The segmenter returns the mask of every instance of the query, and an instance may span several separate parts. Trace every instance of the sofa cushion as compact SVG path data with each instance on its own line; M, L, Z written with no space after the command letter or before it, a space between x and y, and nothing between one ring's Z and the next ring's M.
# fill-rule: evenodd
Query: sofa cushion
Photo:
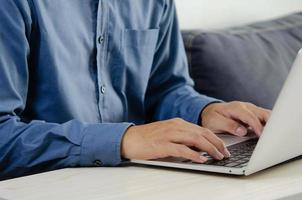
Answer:
M251 102L259 106L271 109L275 102L299 49L302 48L302 13L297 13L289 16L274 20L256 23L250 25L214 31L192 30L183 32L184 41L187 53L190 70L190 73L195 82L195 89L200 93L227 101L239 100Z

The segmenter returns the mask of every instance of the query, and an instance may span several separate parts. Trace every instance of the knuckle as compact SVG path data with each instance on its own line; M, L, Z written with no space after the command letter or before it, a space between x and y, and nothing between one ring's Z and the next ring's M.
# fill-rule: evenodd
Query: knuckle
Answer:
M254 104L249 102L246 102L246 106L247 105L254 108L254 107L258 107Z
M225 147L225 143L224 145L223 139L222 141L219 137L217 141L218 146L220 149L224 149Z
M243 102L238 102L238 107L241 107L243 109L247 109L247 104Z
M207 136L214 134L208 129L204 128L203 127L203 132L202 133Z
M213 145L209 145L207 149L207 152L212 155L216 154L217 150Z
M169 130L174 129L177 125L175 121L173 120L168 120L166 123L166 129Z
M244 122L250 125L254 124L252 125L254 125L257 123L257 119L252 115L251 114L247 114L246 120L245 121L247 122Z
M258 122L258 119L256 115L250 112L249 111L249 115L251 119L255 122Z
M245 107L244 103L239 101L233 101L229 103L228 110L231 110L236 109L234 110L239 109L244 109Z
M185 148L180 147L176 149L175 152L176 156L179 157L183 157L186 153L186 152Z
M203 139L203 136L199 134L193 133L195 134L191 134L193 135L191 136L193 141L196 142L198 142Z
M242 102L238 101L233 101L229 103L236 106L237 105L238 106L239 104L240 106Z
M190 149L188 148L190 147L184 146L181 151L182 157L185 157L190 159L192 158L196 158L196 154L198 156L199 154L198 153L193 151Z
M235 103L236 107L245 108L246 108L246 103L244 102L239 101L235 101Z
M169 121L173 124L171 125L176 125L180 124L184 122L184 120L180 118L174 118Z
M235 131L238 127L238 124L234 122L231 122L227 124L227 128L231 131Z
M169 125L174 123L174 119L170 119L166 121L167 125L168 123Z
M176 122L180 123L184 123L184 120L181 118L176 118L176 120L175 118Z

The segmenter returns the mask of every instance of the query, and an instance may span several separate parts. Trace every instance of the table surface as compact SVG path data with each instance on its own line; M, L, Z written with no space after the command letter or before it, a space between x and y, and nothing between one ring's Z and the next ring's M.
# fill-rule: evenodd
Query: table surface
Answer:
M86 200L95 199L118 200L116 199L131 200L140 199L149 200L154 199L158 200L199 199L222 199L226 200L243 199L289 199L284 197L292 196L296 197L291 199L302 199L302 160L296 160L286 164L279 165L247 177L223 175L193 171L154 167L135 166L131 166L112 168L77 168L65 169L9 180L0 182L0 197L6 199L38 200L57 199L84 199Z

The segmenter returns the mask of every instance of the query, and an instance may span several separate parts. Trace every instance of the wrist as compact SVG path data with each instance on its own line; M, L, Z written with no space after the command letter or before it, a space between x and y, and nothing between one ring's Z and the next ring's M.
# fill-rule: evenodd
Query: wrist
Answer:
M137 126L132 125L126 130L123 136L121 143L121 158L126 160L131 158L131 152L134 145L131 144L133 140L133 135L135 134Z
M202 126L203 126L203 123L202 122L205 117L211 108L216 105L222 103L221 101L214 101L212 102L211 102L202 108L201 113L200 111L199 125Z

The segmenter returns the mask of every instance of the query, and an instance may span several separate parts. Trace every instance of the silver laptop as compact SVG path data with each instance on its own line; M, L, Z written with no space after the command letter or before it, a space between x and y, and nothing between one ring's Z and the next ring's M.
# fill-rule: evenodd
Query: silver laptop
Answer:
M203 171L239 175L249 175L259 171L302 155L302 50L301 48L292 68L275 104L270 118L264 129L263 133L259 139L252 137L245 137L241 138L232 136L222 135L222 139L226 142L229 150L232 154L230 158L219 161L215 160L208 156L209 160L203 164L194 163L192 161L179 158L168 158L153 160L131 160L132 163L137 163L142 164L168 167Z

